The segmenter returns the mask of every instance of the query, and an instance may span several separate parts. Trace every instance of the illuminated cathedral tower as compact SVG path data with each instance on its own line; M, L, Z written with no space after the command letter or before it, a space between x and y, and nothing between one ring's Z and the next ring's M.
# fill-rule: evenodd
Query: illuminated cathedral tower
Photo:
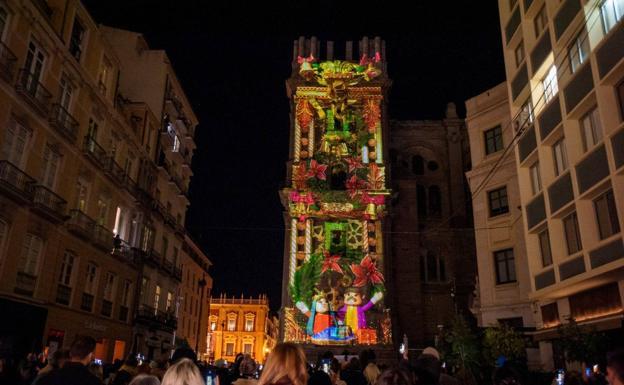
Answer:
M389 265L384 228L387 202L390 194L386 178L386 162L387 125L386 96L391 83L386 74L385 43L378 37L371 39L364 37L355 50L351 41L346 43L344 60L335 60L333 41L322 45L314 37L307 39L300 37L293 45L292 75L287 82L287 91L291 106L291 138L286 187L281 192L286 224L282 306L282 339L314 345L357 345L390 344L392 339L389 309L386 304L385 273Z

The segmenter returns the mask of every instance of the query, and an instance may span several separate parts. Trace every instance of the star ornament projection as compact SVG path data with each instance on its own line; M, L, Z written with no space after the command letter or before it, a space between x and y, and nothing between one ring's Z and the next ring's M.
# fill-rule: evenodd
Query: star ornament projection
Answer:
M357 62L337 60L318 61L313 53L297 57L293 64L293 75L287 83L293 111L291 160L292 164L286 189L282 190L282 200L289 215L286 258L288 279L284 286L291 305L286 307L284 321L284 336L286 341L324 345L359 344L391 344L389 312L384 306L384 238L382 230L386 211L386 198L391 192L386 187L383 141L384 127L382 117L384 99L389 85L381 52L374 49L377 44L367 44L371 49L363 53Z

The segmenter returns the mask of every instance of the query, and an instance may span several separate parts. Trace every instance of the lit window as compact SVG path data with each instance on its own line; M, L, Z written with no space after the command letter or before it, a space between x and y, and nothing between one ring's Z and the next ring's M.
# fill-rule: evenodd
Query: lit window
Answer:
M42 184L52 190L54 190L55 182L60 161L61 157L56 150L51 147L50 145L46 145L44 150L43 159Z
M609 32L614 25L621 19L624 12L624 0L604 0L600 6L601 15L604 31L605 33Z
M155 312L158 310L159 306L160 297L161 289L160 285L156 285L154 299L154 306Z
M545 6L542 6L542 7L536 16L534 22L535 31L536 37L539 37L544 29L547 27L548 20L547 19L546 10Z
M593 201L599 229L600 239L604 239L609 237L612 235L620 232L619 219L618 220L617 210L614 199L613 191L609 190Z
M86 278L85 283L84 292L88 294L94 295L96 291L97 287L97 278L98 268L95 264L91 262L87 264Z
M555 66L551 66L546 75L542 80L542 84L544 91L544 100L547 104L558 92L557 74L557 70Z
M227 330L230 331L235 331L236 329L236 315L234 314L230 314L229 316L228 314L227 326Z
M516 132L517 132L534 123L534 114L532 101L529 96L529 99L523 104L516 120L515 128Z
M594 107L591 111L584 116L581 121L581 125L583 141L583 145L584 151L586 151L594 146L602 140L602 132L601 123L597 107Z
M555 175L558 176L562 173L568 168L566 151L565 146L565 140L566 139L562 138L553 145L553 155L555 170Z
M589 40L587 34L585 30L577 35L569 49L569 53L570 67L572 74L587 60L589 53Z
M169 291L167 294L166 305L166 311L168 312L172 312L173 310L173 298L174 294L173 293Z
M22 245L22 250L18 267L19 271L33 276L37 275L40 256L43 246L43 240L33 234L27 233L24 238Z
M247 354L251 355L253 351L253 344L251 343L244 343L243 346L243 354Z
M245 331L250 332L254 330L254 316L252 315L247 315L245 321Z
M225 355L228 356L234 356L234 343L232 342L227 342L226 345L226 351Z
M515 262L514 254L512 249L506 249L494 253L495 264L497 284L501 284L508 283L516 281Z
M63 257L59 278L59 283L66 286L71 286L73 279L73 270L75 262L76 257L72 252L66 251Z
M540 172L539 167L539 162L535 162L529 169L531 181L531 185L533 194L534 195L541 191L542 189Z

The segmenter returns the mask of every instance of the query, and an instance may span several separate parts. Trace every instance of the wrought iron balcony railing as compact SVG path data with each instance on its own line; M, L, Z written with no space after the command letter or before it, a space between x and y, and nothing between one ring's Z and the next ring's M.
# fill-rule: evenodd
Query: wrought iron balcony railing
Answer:
M89 240L93 239L94 228L96 224L94 220L81 211L76 209L69 211L70 218L67 223L68 229L70 231Z
M4 43L0 41L0 75L6 82L12 83L15 70L15 66L17 62L17 57Z
M6 160L0 160L0 189L14 198L22 202L27 202L32 201L33 193L33 186L35 182L35 179L31 177L15 165Z
M95 245L100 247L104 250L110 252L113 248L113 233L109 230L103 226L96 224L93 228L93 241Z
M59 104L54 104L50 116L49 121L51 126L68 139L72 142L76 140L79 127L79 123L64 107Z
M84 139L83 146L83 150L87 155L91 159L99 166L103 168L107 167L107 153L105 149L91 136L87 135Z
M16 89L24 98L32 106L45 116L47 116L50 106L51 94L40 82L39 78L26 69L22 69L19 73Z
M34 188L34 200L33 198L34 208L39 210L49 215L53 219L60 221L64 218L66 210L66 201L58 195L48 188L42 185L36 185Z
M114 181L120 185L124 185L125 181L125 172L123 168L118 164L116 162L112 157L108 157L106 161L106 169L105 169L107 173Z

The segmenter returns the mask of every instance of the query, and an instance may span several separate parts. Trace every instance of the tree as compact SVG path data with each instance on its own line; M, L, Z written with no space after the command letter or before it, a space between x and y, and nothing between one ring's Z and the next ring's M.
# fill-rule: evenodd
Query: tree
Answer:
M465 319L461 316L457 316L452 322L449 328L443 332L441 349L443 354L443 358L452 366L457 369L456 374L457 378L464 384L476 384L476 379L474 374L478 368L479 364L479 356L480 349L478 340L475 332L471 330Z
M484 357L489 364L493 364L500 356L504 357L507 361L518 362L523 360L526 356L526 343L521 333L517 332L513 327L505 324L497 324L496 326L486 328L484 333L483 342L483 351Z
M560 338L559 342L565 354L566 360L570 362L577 361L586 364L590 364L599 360L603 353L603 350L606 343L606 337L604 333L598 333L594 328L586 327L582 327L573 319L568 323L559 326L559 330Z

